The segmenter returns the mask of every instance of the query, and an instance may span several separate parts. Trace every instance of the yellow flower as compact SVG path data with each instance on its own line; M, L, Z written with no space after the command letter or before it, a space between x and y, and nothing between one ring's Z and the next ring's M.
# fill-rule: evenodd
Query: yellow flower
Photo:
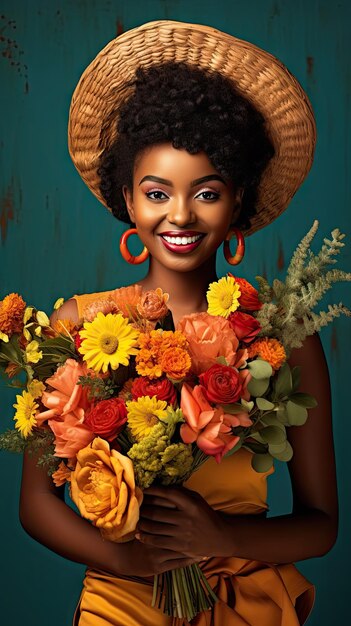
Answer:
M37 363L41 359L43 355L42 351L38 350L39 346L39 342L38 342L34 340L27 345L26 350L26 357L27 363Z
M40 326L47 327L50 325L50 321L46 313L42 311L37 311L36 316L36 318Z
M6 334L0 331L0 340L5 341L3 342L8 343L9 341L9 336Z
M28 391L23 391L22 395L17 395L16 397L17 403L12 406L17 409L13 419L16 421L15 426L22 434L24 438L27 438L32 432L33 427L37 424L35 416L37 412L39 405L35 401L34 397Z
M23 323L26 324L32 316L33 311L33 307L28 307L30 306L26 307L23 319Z
M62 298L59 298L55 301L54 306L54 310L58 310L63 304L64 302L64 298L60 297Z
M166 421L167 417L167 402L165 401L157 400L157 396L143 396L134 401L130 401L126 402L128 420L128 424L134 438L139 441L149 434L153 427L161 421Z
M32 395L34 399L39 398L41 397L45 389L45 385L40 381L38 379L34 379L27 385L28 392Z
M41 326L37 326L37 328L35 330L35 335L41 337L42 335L42 330Z
M84 323L84 330L80 331L80 336L83 340L79 350L88 366L98 372L102 371L105 373L110 365L113 370L117 369L120 364L127 366L131 355L136 355L138 351L136 347L139 332L131 326L121 313L115 314L110 313L106 315L99 311L93 321Z
M239 307L240 287L233 277L228 276L220 279L216 282L211 283L207 292L208 312L211 315L217 315L226 318Z

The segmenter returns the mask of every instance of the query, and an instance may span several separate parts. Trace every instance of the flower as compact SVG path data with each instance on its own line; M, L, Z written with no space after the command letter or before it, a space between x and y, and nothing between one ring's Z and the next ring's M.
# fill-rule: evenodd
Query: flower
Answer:
M110 441L116 438L118 434L122 429L127 419L127 412L125 402L121 399L117 397L113 397L99 402L86 413L84 424L96 434L101 436Z
M24 390L21 395L16 395L17 404L12 405L17 409L13 419L15 420L15 428L20 431L24 438L26 438L32 433L33 427L37 425L36 414L39 407L34 398L30 393Z
M227 365L235 365L238 369L243 363L237 362L239 358L244 362L246 352L238 350L239 342L228 321L222 317L209 315L208 313L204 312L184 316L178 323L178 327L187 339L189 345L188 349L191 360L191 372L197 375L205 371L217 362L217 357L222 356L226 359Z
M98 372L102 370L105 374L110 366L114 370L118 368L120 364L127 366L131 355L136 355L138 351L135 347L137 342L138 335L138 331L132 328L126 319L119 313L114 315L110 313L105 316L102 312L98 312L93 322L84 322L84 329L80 331L80 336L83 340L79 350L80 353L84 355L83 360L87 362L88 366Z
M156 396L157 399L165 401L171 405L175 404L177 397L175 388L169 379L165 378L153 379L146 377L138 377L132 382L131 389L132 399L135 400L142 396L147 396L151 397Z
M138 317L137 306L140 300L142 293L142 286L137 284L133 285L119 288L113 292L113 299L117 306L119 310L125 318L132 320L136 320Z
M68 318L64 318L66 319L58 319L52 324L52 328L54 332L55 336L62 335L70 337L71 336L76 334L76 326L74 322L70 319Z
M79 353L79 349L81 345L83 340L82 339L79 332L78 331L74 338L74 343L76 351Z
M16 293L11 293L4 298L0 303L0 331L10 337L14 333L21 333L23 326L23 318L26 306L26 304L21 296Z
M0 340L1 340L6 343L10 342L9 341L9 337L5 332L4 334L1 330L0 332Z
M40 326L46 327L50 326L50 321L46 313L42 311L37 311L36 313L36 317L37 321Z
M52 474L52 478L55 485L57 487L61 486L67 482L70 482L71 478L71 471L63 461L61 461L57 470Z
M228 321L231 327L239 340L245 343L250 343L254 339L261 329L261 326L258 320L251 315L240 311L235 311L228 316Z
M153 427L161 421L166 421L167 417L167 410L166 412L167 402L159 400L154 396L150 398L150 396L143 396L134 401L134 400L126 402L128 417L128 425L134 438L138 441L149 434Z
M204 387L206 397L211 402L228 404L237 402L241 395L242 386L238 370L232 367L231 367L218 364L213 366L199 376L201 385Z
M64 303L64 299L62 296L55 301L54 306L53 305L54 310L58 310L63 304Z
M11 362L9 362L5 369L5 372L9 378L13 378L21 370L21 366L17 363Z
M26 346L25 355L27 363L37 363L41 359L43 355L42 351L38 350L39 346L39 342L35 340L33 340Z
M155 290L149 290L143 293L137 306L137 310L140 315L148 320L153 321L160 319L166 316L168 310L167 303L169 299L169 293L163 293L162 288L158 288Z
M68 463L74 465L78 451L91 442L94 437L94 435L91 430L86 427L84 423L79 422L73 413L67 413L62 421L58 419L49 419L48 424L55 436L54 444L55 446L55 456L62 458L68 459Z
M185 377L191 366L191 360L189 355L187 351L177 346L173 348L169 348L164 351L161 358L161 367L163 372L171 379L176 380L180 380Z
M258 292L246 279L237 277L230 273L228 273L228 276L233 277L239 286L240 290L239 305L244 309L252 311L261 309L262 303L258 297Z
M166 371L171 378L171 370L175 374L174 378L182 378L184 374L189 368L188 353L183 354L189 345L183 333L179 331L165 331L159 329L146 333L140 333L138 343L140 350L136 358L136 369L139 375L151 378L159 378ZM171 359L170 353L162 360L165 352L170 349L173 351L177 350L176 354L178 355L176 360ZM164 371L163 367L167 368Z
M111 300L107 299L100 299L86 305L83 311L83 316L85 321L92 322L96 316L98 312L102 312L105 316L109 313L118 313L118 308L115 302Z
M220 316L226 318L239 307L240 287L232 276L227 277L223 277L216 282L210 283L207 293L208 309L208 314L215 316Z
M36 379L33 379L28 385L27 387L28 391L35 399L40 398L45 390L45 384L40 381Z
M277 339L264 337L264 338L257 339L254 343L249 346L248 350L249 358L253 358L257 355L270 364L274 370L278 370L283 364L286 360L287 356L285 350L283 346Z
M83 517L92 521L93 525L99 528L104 539L117 542L124 542L134 538L136 526L139 519L139 509L143 499L143 494L141 489L135 485L134 473L132 460L110 447L106 441L97 436L92 443L79 451L77 457L77 464L71 476L71 486L70 495Z

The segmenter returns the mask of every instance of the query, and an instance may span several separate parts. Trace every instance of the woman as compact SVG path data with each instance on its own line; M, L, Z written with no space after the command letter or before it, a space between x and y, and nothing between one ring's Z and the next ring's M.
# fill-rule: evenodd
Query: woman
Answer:
M248 235L274 220L285 208L307 174L312 161L315 136L313 116L306 96L297 82L275 58L256 47L208 27L171 22L153 22L128 32L109 44L86 69L72 99L69 132L70 152L77 169L94 194L120 219L135 226L145 249L140 258L150 257L146 277L133 288L140 292L160 287L170 294L169 306L176 327L183 316L207 310L206 293L209 283L217 280L215 268L216 250L235 227ZM290 365L302 364L301 389L317 397L318 405L303 427L287 429L295 453L289 465L294 501L292 514L266 519L266 477L274 470L258 475L251 467L249 451L243 449L216 465L211 458L180 488L152 487L144 492L137 538L123 545L103 541L98 530L74 513L64 502L64 489L56 487L30 456L25 455L21 499L21 522L28 533L56 552L88 567L74 623L83 626L171 624L173 619L150 607L153 575L198 561L220 599L211 612L203 612L191 621L195 624L291 626L304 623L313 606L314 588L297 570L292 562L325 554L334 544L337 532L337 500L328 371L320 341L317 335L308 338L301 349L291 352ZM51 320L70 318L76 322L97 294L75 296L54 313ZM121 250L126 259L135 260L123 243ZM121 290L99 293L113 299Z

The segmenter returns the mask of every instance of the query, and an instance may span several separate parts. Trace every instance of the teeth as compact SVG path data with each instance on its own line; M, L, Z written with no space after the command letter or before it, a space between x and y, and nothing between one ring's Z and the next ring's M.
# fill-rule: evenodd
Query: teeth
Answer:
M168 242L172 244L181 245L187 245L191 243L193 243L201 238L201 235L197 235L189 237L184 236L180 237L180 236L173 237L164 235L163 238Z

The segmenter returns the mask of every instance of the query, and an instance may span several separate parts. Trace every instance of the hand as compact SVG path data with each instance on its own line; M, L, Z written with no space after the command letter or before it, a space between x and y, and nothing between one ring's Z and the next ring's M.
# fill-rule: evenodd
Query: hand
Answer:
M187 566L195 562L194 559L164 548L160 548L146 544L135 539L126 543L111 544L111 560L114 564L108 568L117 576L119 575L147 577L162 573L169 570Z
M226 555L224 533L228 531L221 516L205 501L199 493L182 487L158 487L154 486L144 490L144 498L140 510L140 518L137 528L140 542L148 547L172 550L180 556L192 558L193 562L202 560L206 556L221 556Z

